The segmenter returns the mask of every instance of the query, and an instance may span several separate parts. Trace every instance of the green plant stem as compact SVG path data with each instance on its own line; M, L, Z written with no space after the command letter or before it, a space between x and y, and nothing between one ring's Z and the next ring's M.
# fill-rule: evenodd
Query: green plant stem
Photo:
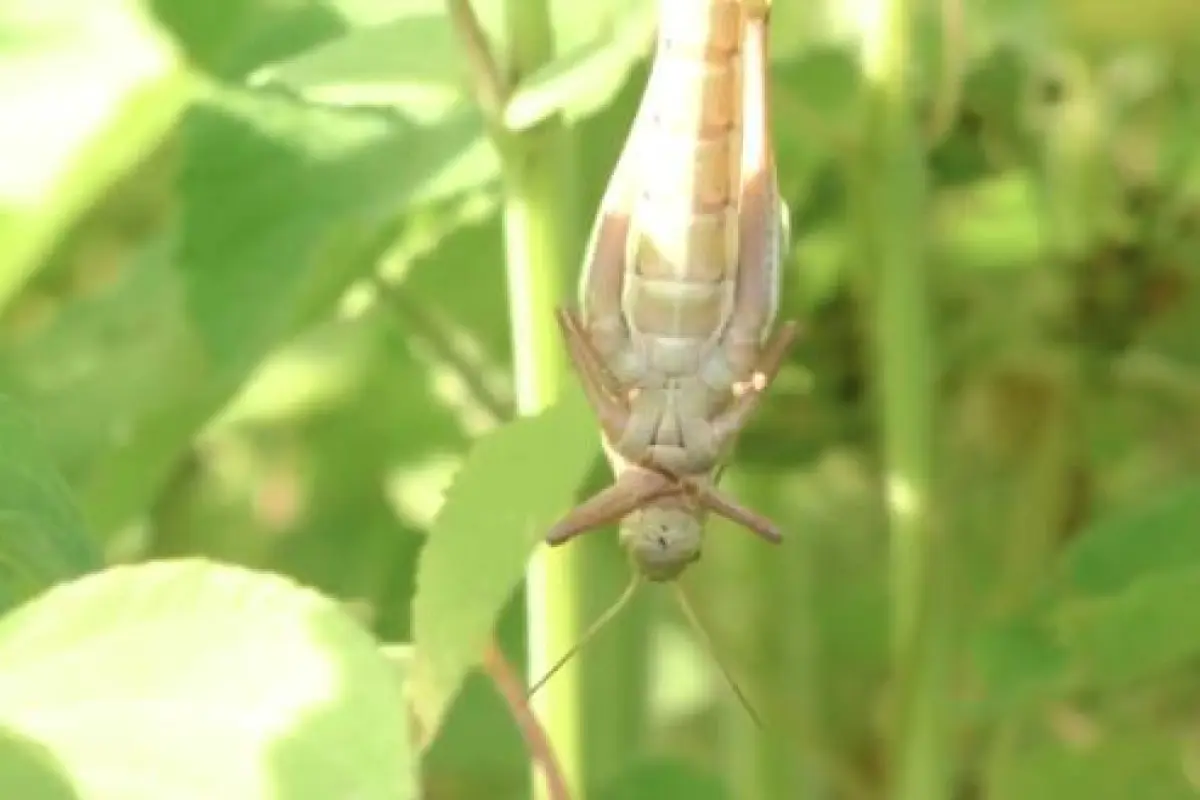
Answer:
M773 595L775 570L768 560L780 557L778 552L724 520L711 520L706 545L704 569L696 571L696 577L684 576L683 581L705 580L702 590L691 592L699 606L698 613L709 628L715 644L715 653L705 651L698 633L690 632L698 645L703 669L712 676L722 711L721 740L726 781L734 797L773 799L790 796L779 782L780 767L773 744L783 742L785 748L792 743L779 732L789 720L778 713L781 703L771 661L757 656L761 651L771 652L768 620L779 599ZM763 479L732 468L722 481L726 489L756 509L774 510L764 502ZM723 660L758 714L764 717L768 730L759 730L750 714L731 695L718 670L717 660Z
M536 413L554 401L566 380L565 359L552 311L564 296L565 268L578 262L580 238L575 231L573 162L568 132L557 118L515 136L504 149L504 171L508 190L504 214L510 311L513 337L517 410L521 414ZM529 676L536 681L582 634L578 592L584 567L579 548L564 547L551 550L540 547L529 565L526 582ZM571 797L583 797L582 691L579 662L572 660L534 697L533 704L555 753ZM553 57L553 34L546 0L507 0L505 18L509 44L508 76L513 84L543 66ZM546 798L548 789L534 770L534 797Z
M550 312L561 296L559 266L569 262L563 230L566 221L558 210L566 194L557 187L570 158L551 157L555 136L550 139L514 178L512 194L505 210L505 228L508 252L510 305L513 328L517 413L534 414L556 399L563 379L558 334ZM584 571L581 548L539 548L532 557L526 576L529 679L539 679L583 634L582 615L577 591ZM556 753L572 797L582 797L583 773L580 663L572 659L533 698L534 708ZM545 797L538 783L534 797ZM527 143L536 132L522 136Z
M946 546L935 519L934 464L935 374L930 279L924 251L925 197L923 159L909 98L907 65L911 62L912 0L859 0L862 60L867 92L857 185L864 264L871 271L876 364L882 416L886 497L890 534L893 677L895 689L888 796L894 800L945 800L951 796L952 750L947 721L954 702L948 655L953 632L941 550Z

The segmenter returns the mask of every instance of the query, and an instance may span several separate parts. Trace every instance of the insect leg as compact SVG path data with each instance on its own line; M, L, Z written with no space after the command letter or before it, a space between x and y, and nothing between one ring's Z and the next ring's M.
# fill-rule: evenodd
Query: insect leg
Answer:
M742 505L715 487L702 485L689 481L686 489L693 492L696 499L703 507L743 527L767 541L776 544L782 541L782 535L772 520Z
M768 518L742 505L716 486L716 476L706 479L680 476L658 465L648 465L645 471L656 474L670 486L675 486L678 493L688 496L696 504L745 528L771 543L780 543L782 536L776 525ZM652 499L675 493L668 490Z
M580 380L583 390L607 437L613 441L620 438L628 423L630 414L628 407L616 398L612 380L607 373L576 316L566 309L558 309L556 316L571 362Z
M798 326L794 321L783 324L763 351L758 364L749 381L734 386L736 398L729 408L716 417L713 422L714 437L719 444L726 442L740 431L757 408L767 387L774 381L796 337Z
M615 483L606 487L573 509L550 529L545 540L552 546L561 544L581 534L620 520L634 511L656 500L682 491L680 484L669 476L651 470L629 469L622 473Z

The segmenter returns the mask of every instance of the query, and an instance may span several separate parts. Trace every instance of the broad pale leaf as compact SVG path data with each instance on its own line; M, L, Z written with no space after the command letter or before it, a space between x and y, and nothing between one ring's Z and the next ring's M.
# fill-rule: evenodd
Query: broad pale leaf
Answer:
M130 0L6 0L0 6L0 168L0 309L9 301L63 231L109 183L135 163L172 127L196 87L168 38L154 26L141 3Z
M336 797L388 800L416 799L415 765L400 685L374 640L333 602L278 576L196 560L115 568L54 589L0 622L0 725L46 745L83 796L93 800L261 800L265 798L326 800Z
M77 577L88 571L101 567L103 563L69 491L34 435L31 420L20 413L11 401L0 395L0 556L0 614L56 582Z
M411 686L413 702L425 742L431 741L468 673L479 663L501 609L522 579L529 555L556 519L568 511L599 452L594 418L580 391L572 387L557 404L538 416L515 421L483 437L472 450L445 499L419 560L412 626L415 650Z
M285 85L309 99L336 104L387 104L433 128L443 125L443 118L474 102L464 91L471 83L461 38L453 28L443 0L408 0L398 3L380 3L373 0L345 0L334 4L354 27L344 35L300 55L263 68L254 77L256 82ZM632 0L595 4L558 0L549 4L558 58L518 85L504 116L509 128L529 128L560 110L572 121L594 114L609 104L622 88L636 62L649 52L656 12L654 4ZM499 164L479 125L476 138L462 149L451 183L458 190L486 184L499 178ZM506 46L502 4L493 0L471 3L499 63L504 63Z

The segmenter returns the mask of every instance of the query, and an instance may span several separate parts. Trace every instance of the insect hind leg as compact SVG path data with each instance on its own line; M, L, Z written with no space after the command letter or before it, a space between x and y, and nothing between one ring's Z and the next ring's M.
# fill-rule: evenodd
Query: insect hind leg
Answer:
M579 319L575 313L566 309L557 309L556 316L571 362L577 373L586 397L606 435L612 440L619 440L629 423L630 411L627 404L618 399L619 391L610 377L606 372Z

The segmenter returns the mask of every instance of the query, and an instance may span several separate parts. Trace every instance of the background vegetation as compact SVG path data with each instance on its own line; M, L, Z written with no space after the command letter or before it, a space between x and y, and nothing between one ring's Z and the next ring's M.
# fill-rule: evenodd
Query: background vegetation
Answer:
M0 796L16 798L517 798L529 796L547 751L520 700L523 671L540 672L620 592L629 571L613 535L597 534L549 557L538 543L548 523L607 478L593 421L564 369L548 312L572 293L585 233L644 86L656 5L648 0L476 0L472 5L499 67L489 80L459 4L433 0L5 0L0 5L0 634ZM780 522L787 541L776 549L715 521L703 559L685 577L721 653L768 721L757 731L666 592L648 591L540 695L537 707L571 798L797 798L1184 799L1200 792L1200 335L1193 253L1200 241L1199 9L1189 0L776 0L772 46L773 125L792 238L780 316L804 321L805 338L741 444L726 485Z

